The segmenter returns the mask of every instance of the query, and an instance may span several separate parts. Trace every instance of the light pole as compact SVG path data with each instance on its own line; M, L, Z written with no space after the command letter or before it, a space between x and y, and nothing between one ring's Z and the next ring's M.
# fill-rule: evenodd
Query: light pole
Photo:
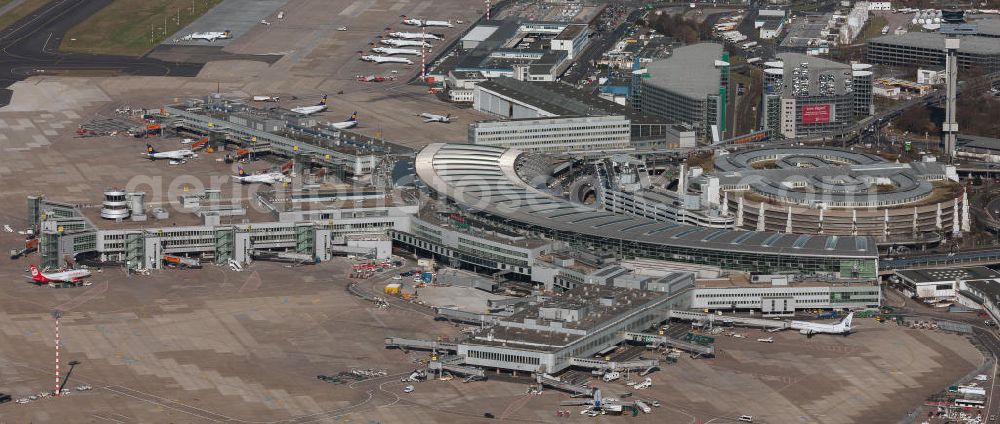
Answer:
M60 368L59 370L60 361L59 357L60 349L59 320L61 316L61 311L57 310L53 310L52 315L55 321L55 388L54 395L59 397L61 392L60 375Z

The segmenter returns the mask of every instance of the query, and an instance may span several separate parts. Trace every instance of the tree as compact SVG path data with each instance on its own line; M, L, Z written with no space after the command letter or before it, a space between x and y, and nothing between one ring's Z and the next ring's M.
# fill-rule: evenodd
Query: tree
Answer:
M901 130L916 134L932 133L937 132L937 126L932 121L930 112L928 108L922 105L909 108L898 117L895 123L895 127Z

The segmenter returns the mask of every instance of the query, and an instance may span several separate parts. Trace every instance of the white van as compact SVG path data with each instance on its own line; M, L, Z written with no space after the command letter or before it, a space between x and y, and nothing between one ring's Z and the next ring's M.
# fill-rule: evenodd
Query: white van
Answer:
M738 419L738 421L745 422L752 422L753 418L752 416L748 415L741 415Z

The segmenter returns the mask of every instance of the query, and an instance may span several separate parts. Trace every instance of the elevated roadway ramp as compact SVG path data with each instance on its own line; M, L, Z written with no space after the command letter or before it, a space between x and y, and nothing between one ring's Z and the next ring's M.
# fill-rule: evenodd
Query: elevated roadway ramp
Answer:
M477 367L463 365L456 363L446 363L438 361L432 361L428 363L428 370L438 372L443 371L447 371L454 374L469 376L485 377L485 371Z
M981 265L983 266L1000 264L1000 250L991 249L989 250L966 252L961 252L953 254L942 254L910 257L901 259L884 259L879 261L879 275L892 275L896 269L929 269L950 268L958 266L974 266Z

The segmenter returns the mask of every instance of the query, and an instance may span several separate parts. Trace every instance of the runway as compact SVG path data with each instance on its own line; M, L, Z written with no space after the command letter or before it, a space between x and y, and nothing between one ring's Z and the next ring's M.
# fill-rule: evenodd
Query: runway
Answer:
M52 0L34 13L0 30L0 106L8 105L11 95L9 85L31 76L53 70L106 70L129 75L156 76L196 76L206 62L213 60L224 60L236 58L224 53L220 49L212 54L204 54L206 49L200 48L198 54L186 55L169 55L176 58L187 57L196 61L172 61L154 58L149 55L139 57L62 53L57 49L66 31L100 10L114 0ZM272 63L277 57L261 56L248 58ZM240 55L239 59L248 59Z

